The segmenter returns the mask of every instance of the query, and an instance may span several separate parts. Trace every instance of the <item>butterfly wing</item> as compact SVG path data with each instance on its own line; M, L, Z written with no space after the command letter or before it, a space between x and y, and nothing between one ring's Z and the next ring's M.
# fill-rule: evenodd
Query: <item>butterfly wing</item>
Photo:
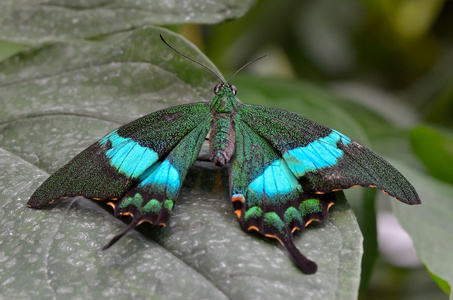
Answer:
M243 104L240 109L241 118L259 135L265 139L280 154L303 187L304 191L316 193L326 193L337 190L344 189L354 186L377 187L398 200L407 204L420 204L421 202L415 190L405 177L385 160L367 148L336 131L297 114L283 110L247 104Z
M155 224L165 224L185 176L187 170L194 161L209 130L211 114L206 103L197 103L173 107L152 113L117 129L107 135L80 153L64 166L48 178L33 194L27 204L31 208L42 208L57 199L78 196L99 200L105 200L115 208L115 214L128 214L134 216L129 229L143 221L149 221Z
M292 234L295 230L303 230L312 220L323 221L327 218L327 212L329 208L335 201L335 193L329 193L324 195L310 194L305 192L295 176L289 168L287 163L275 149L244 122L239 121L235 122L236 135L236 152L231 169L230 180L230 192L236 214L244 231L255 230L268 237L275 238L285 247L292 258L305 274L314 274L317 269L316 264L305 257L294 245Z
M141 174L136 184L118 201L111 200L110 204L115 208L115 215L130 215L132 220L128 227L120 234L113 238L103 249L107 249L117 241L125 234L136 226L145 221L155 225L165 225L167 221L187 172L196 159L203 143L210 128L210 123L209 118L204 118L206 119L184 137L165 158L163 161L157 162Z
M302 271L308 274L315 273L318 266L300 253L293 243L292 233L296 230L302 230L312 221L325 221L330 207L336 200L334 191L357 185L366 186L375 186L401 201L408 204L419 204L420 200L412 185L390 164L370 150L338 132L294 113L278 109L246 104L241 104L238 108L238 116L235 122L236 148L230 176L230 192L234 208L242 227L246 231L255 230L264 235L279 240L285 247L292 258Z

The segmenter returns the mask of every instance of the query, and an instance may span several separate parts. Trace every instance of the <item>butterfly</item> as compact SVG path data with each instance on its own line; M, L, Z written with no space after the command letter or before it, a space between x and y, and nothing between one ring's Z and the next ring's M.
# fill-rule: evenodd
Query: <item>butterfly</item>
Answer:
M192 103L168 108L152 113L120 127L105 136L80 153L46 180L32 195L27 205L32 208L41 208L59 199L80 196L91 199L105 201L114 208L114 216L131 216L131 221L124 231L113 238L103 249L109 248L128 232L143 222L164 226L167 222L187 173L196 160L202 144L209 134L210 161L218 166L228 166L230 196L234 210L244 231L255 231L267 237L277 239L285 248L297 266L307 275L317 272L317 265L302 254L294 244L293 233L302 230L313 221L324 222L327 218L329 209L336 201L336 191L356 186L376 187L406 204L421 204L420 200L415 190L405 177L386 161L375 153L339 132L294 113L279 109L242 103L236 97L236 87L223 81L216 73L203 64L188 57L169 45L161 35L162 42L184 57L206 68L222 81L214 89L215 97L209 102ZM239 68L235 74L261 57Z

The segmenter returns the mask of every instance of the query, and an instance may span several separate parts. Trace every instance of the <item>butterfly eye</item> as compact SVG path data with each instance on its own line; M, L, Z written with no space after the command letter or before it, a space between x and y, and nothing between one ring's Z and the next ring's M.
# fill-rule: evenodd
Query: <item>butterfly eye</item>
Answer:
M233 85L229 85L230 88L234 95L238 94L237 93L237 88Z
M217 84L214 88L214 93L217 94L220 90L222 88L223 84Z

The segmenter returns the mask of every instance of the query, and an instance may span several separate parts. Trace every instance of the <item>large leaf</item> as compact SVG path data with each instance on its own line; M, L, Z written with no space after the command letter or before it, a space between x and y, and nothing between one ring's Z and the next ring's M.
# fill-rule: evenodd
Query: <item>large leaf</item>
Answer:
M218 1L202 0L177 0L173 1L141 0L130 1L114 0L110 1L102 0L24 0L20 1L12 0L5 0L0 3L0 39L25 44L94 37L110 33L124 31L136 27L146 25L161 25L195 23L218 23L230 19L238 18L247 12L253 4L255 0L222 0Z
M411 143L414 151L432 175L437 178L453 184L453 135L426 126L420 126L411 131Z
M290 260L278 243L244 233L240 228L228 197L225 172L201 161L189 173L168 226L162 230L146 226L133 231L106 252L99 249L126 225L92 201L81 199L68 199L50 209L33 210L24 206L32 192L54 171L87 146L119 125L150 112L173 105L210 99L217 80L207 71L175 54L158 39L160 32L179 50L215 69L209 61L190 44L163 29L150 27L112 36L101 42L84 42L77 44L60 44L17 56L0 66L0 97L3 109L0 113L0 197L0 279L3 297L38 298L62 297L83 298L161 297L171 299L191 298L198 299L286 299L290 298L313 299L356 299L360 276L360 260L362 253L362 238L354 216L340 192L340 202L332 208L328 222L311 226L295 240L302 252L319 264L318 272L311 276L304 275ZM303 86L293 91L312 113L319 109L309 90Z
M448 283L450 287L453 286L453 262L451 242L453 238L453 202L452 200L453 190L452 186L428 176L421 174L395 162L396 166L409 174L408 179L415 183L419 187L419 191L422 201L422 205L409 212L396 203L392 203L392 207L394 212L402 226L410 235L413 241L416 252L418 256L432 274ZM453 295L450 293L450 299L453 299Z

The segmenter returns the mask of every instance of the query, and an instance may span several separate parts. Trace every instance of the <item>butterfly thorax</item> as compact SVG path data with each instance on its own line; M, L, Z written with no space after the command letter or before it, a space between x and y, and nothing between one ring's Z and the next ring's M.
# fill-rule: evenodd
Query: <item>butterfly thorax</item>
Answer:
M235 135L234 120L237 116L237 107L239 103L235 96L236 92L236 88L232 85L226 84L220 84L215 87L214 91L216 95L211 102L211 110L212 118L210 135L209 139L210 147L210 158L213 163L218 166L226 165L230 160L234 153L235 145Z
M235 86L228 84L224 83L222 84L218 84L214 89L215 96L212 100L210 104L211 113L212 115L225 114L237 114L237 107L239 102L235 96L236 94L236 90Z

